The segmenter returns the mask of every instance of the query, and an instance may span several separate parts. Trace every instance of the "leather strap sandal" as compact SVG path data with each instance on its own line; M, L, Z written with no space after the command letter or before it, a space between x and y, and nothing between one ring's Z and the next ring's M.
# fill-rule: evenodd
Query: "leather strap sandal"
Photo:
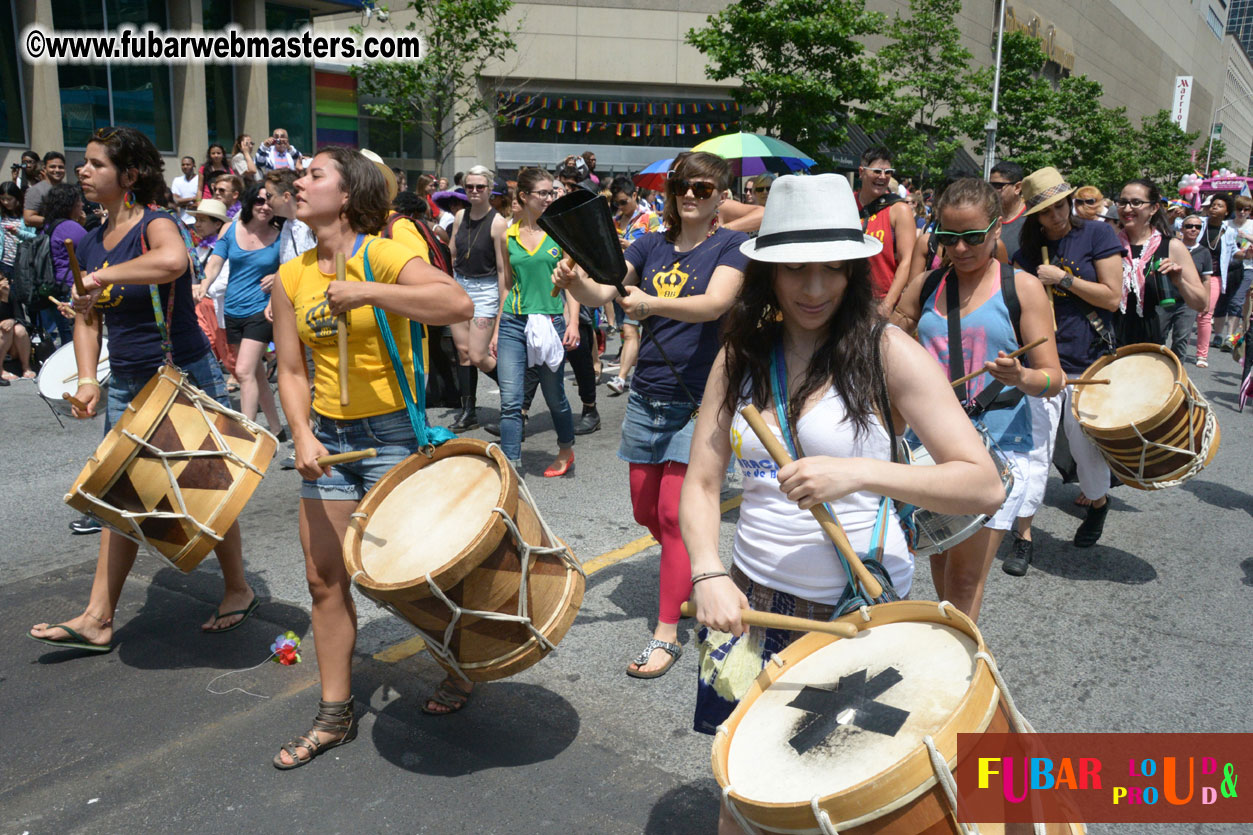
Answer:
M313 727L307 734L294 738L281 746L291 759L291 762L284 762L279 754L272 761L275 768L282 770L289 770L305 765L327 750L349 743L356 738L358 727L353 706L353 696L346 700L337 702L319 701L319 710L313 722ZM319 732L342 734L336 739L323 742L319 736ZM308 753L303 759L298 752L302 748Z

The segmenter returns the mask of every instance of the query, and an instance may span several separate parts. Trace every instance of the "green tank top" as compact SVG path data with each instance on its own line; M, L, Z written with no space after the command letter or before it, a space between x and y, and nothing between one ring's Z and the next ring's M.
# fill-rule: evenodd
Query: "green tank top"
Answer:
M550 277L563 256L561 248L545 234L536 250L528 250L519 240L519 225L515 222L507 231L507 250L513 277L513 283L504 301L504 311L517 315L543 314L556 315L564 312L564 300L562 295L552 296L553 283Z

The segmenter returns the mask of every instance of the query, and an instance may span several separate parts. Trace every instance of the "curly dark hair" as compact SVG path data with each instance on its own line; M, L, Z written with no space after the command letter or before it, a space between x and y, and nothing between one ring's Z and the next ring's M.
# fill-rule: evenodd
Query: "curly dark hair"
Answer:
M404 191L398 193L392 202L392 208L400 215L413 218L425 218L429 210L426 200L415 192Z
M87 143L104 147L107 159L117 170L119 185L124 189L123 178L127 171L135 171L136 179L129 189L133 194L135 203L143 205L157 202L166 188L163 175L163 162L159 152L151 140L143 133L133 128L125 127L109 127L98 130Z
M858 435L870 430L870 415L877 413L884 377L879 347L886 323L879 314L872 290L868 260L857 259L844 262L848 275L847 287L808 366L798 391L789 393L788 421L796 427L802 406L811 394L833 384ZM722 330L722 344L726 352L728 383L722 407L733 415L745 393L759 410L772 400L771 378L773 352L783 336L783 325L774 286L776 264L750 260L740 292L727 315Z
M320 148L314 156L326 154L334 161L341 175L341 188L348 196L348 201L343 213L354 232L366 234L377 234L384 226L391 210L387 183L378 166L355 149L333 145Z
M54 220L71 218L75 206L82 201L82 194L78 186L67 183L61 183L51 189L45 197L41 205L41 212L45 220L45 225Z

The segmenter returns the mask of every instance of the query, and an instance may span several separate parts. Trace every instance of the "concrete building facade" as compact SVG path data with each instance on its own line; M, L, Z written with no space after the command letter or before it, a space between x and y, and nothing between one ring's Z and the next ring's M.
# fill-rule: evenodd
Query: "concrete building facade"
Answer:
M182 153L202 159L209 140L230 146L236 132L263 138L274 125L288 128L295 146L305 151L327 141L349 142L378 149L388 161L412 172L434 169L429 146L411 126L386 124L370 116L344 66L288 67L261 65L234 67L194 64L138 73L128 68L33 66L16 60L15 40L28 23L91 29L93 20L115 27L117 15L142 6L152 21L169 28L218 28L233 21L245 28L292 28L312 18L315 29L341 30L357 23L379 28L377 17L367 21L357 0L138 0L15 0L9 21L0 19L0 92L4 93L0 157L12 164L24 148L73 150L82 146L85 127L116 121L149 125L174 170ZM726 6L727 0L530 0L516 3L509 18L521 24L518 53L496 69L484 88L505 87L513 97L543 97L549 106L535 121L486 128L460 139L445 170L462 170L475 161L510 170L528 162L553 166L568 153L593 150L603 171L632 171L739 123L730 101L731 84L708 81L703 56L683 41L686 33ZM1204 134L1216 118L1232 159L1248 159L1253 143L1253 68L1238 33L1225 34L1244 19L1242 0L1191 0L1169 4L1155 0L1006 0L1007 26L1037 36L1050 56L1045 75L1085 74L1104 85L1106 106L1125 106L1132 121L1170 106L1178 74L1195 78L1187 129ZM992 64L998 0L965 0L957 24L976 64ZM908 0L867 0L867 7L890 14L908 14ZM393 2L391 26L404 27L408 13Z

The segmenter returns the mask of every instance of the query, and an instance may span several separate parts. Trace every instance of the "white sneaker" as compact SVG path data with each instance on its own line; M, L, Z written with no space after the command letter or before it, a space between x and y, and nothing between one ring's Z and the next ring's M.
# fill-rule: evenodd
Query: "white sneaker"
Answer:
M615 376L609 380L606 384L610 391L610 396L618 396L625 392L627 386L627 382L623 378Z

